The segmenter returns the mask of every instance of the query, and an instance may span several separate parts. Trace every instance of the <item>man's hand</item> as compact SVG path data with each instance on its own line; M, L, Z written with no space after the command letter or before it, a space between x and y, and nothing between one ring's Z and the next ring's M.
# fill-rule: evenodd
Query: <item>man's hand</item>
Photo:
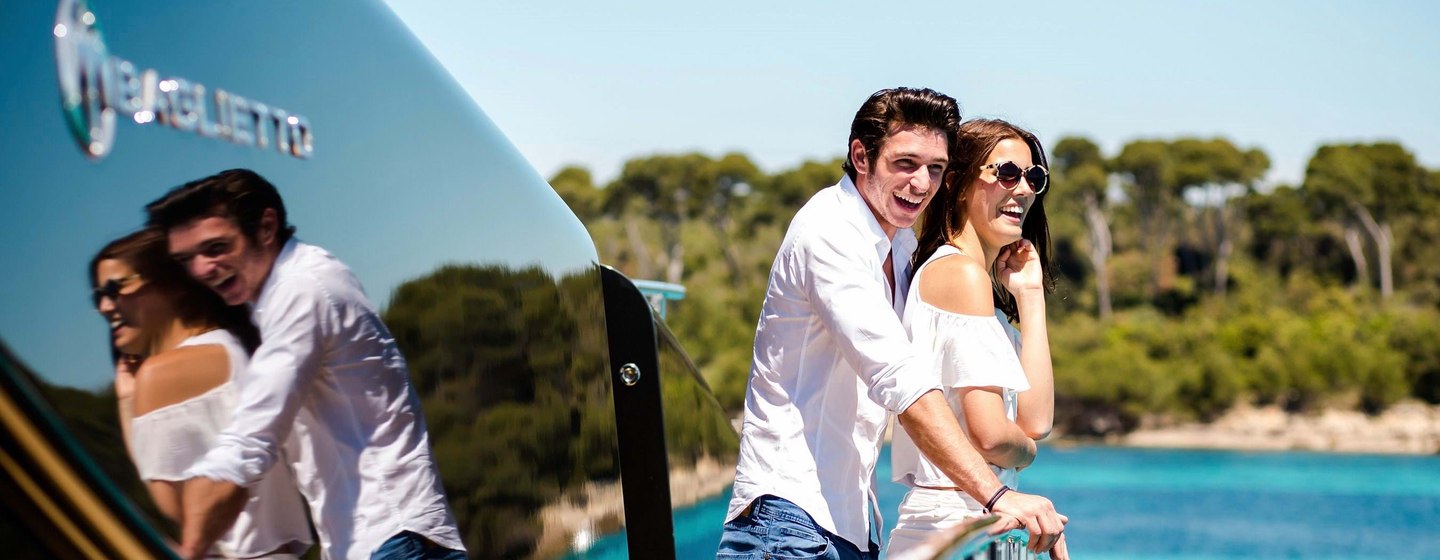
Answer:
M234 522L246 504L248 493L245 488L228 482L196 477L185 481L182 491L182 539L176 553L187 560L204 558L209 548Z
M1068 547L1063 531L1050 553L1052 560L1069 560Z
M1002 522L1006 522L1006 517L1013 518L1030 533L1029 551L1038 553L1052 550L1061 539L1063 529L1069 518L1058 513L1049 499L1040 496L1021 493L1017 491L1008 491L995 504L992 511L1002 516Z

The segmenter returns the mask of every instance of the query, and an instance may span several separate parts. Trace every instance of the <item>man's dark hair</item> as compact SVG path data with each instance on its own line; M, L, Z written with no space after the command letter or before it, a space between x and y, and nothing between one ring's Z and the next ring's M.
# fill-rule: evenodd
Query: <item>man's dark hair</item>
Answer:
M233 220L249 240L258 244L260 221L266 209L274 209L279 227L277 234L278 243L282 245L294 235L295 227L289 224L283 202L276 188L259 174L247 169L232 169L178 186L146 206L149 226L166 230L197 219L212 217L221 217Z
M847 156L841 167L853 182L857 177L856 168L850 158L850 146L858 138L866 152L867 163L874 165L886 137L897 126L904 124L919 126L940 131L945 137L948 151L954 149L961 118L957 101L953 98L930 89L919 89L900 87L878 91L871 95L855 115L846 147Z

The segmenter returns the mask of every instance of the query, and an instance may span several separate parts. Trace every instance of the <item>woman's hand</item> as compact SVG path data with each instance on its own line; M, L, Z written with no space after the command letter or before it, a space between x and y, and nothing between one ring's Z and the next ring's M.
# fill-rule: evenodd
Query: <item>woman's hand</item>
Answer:
M114 383L116 396L118 400L126 400L134 397L135 385L135 374L139 370L142 360L140 356L129 354L123 354L116 364L115 379Z
M1017 299L1028 293L1044 293L1044 278L1040 256L1030 241L1022 239L1003 248L997 257L996 264L998 281Z

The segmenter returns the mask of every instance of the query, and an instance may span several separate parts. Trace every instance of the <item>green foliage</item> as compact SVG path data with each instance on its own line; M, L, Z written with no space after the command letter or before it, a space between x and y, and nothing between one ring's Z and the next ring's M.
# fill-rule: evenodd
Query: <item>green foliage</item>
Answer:
M672 467L690 465L700 458L708 456L732 461L738 451L738 438L734 429L730 426L722 408L703 379L693 377L690 372L697 370L673 335L663 327L659 335L660 359L667 449L669 453Z
M1424 194L1427 172L1417 164L1413 155L1398 144L1383 142L1378 144L1334 145L1321 146L1308 164L1303 188L1310 194L1326 202L1339 214L1349 212L1353 204L1367 208L1380 221L1385 221L1397 214L1408 213Z
M550 181L551 186L562 198L582 221L588 222L599 217L605 202L602 192L596 190L590 171L576 166L567 166L559 171Z
M471 553L479 557L524 556L532 550L540 531L539 508L587 482L613 480L619 476L614 446L615 431L603 332L595 332L603 313L598 276L592 271L556 280L538 268L515 270L498 267L447 266L397 287L384 317L410 367L412 383L421 397L434 453L455 516Z
M1383 299L1389 299L1395 290L1393 257L1397 251L1394 228L1398 222L1402 228L1422 216L1419 210L1435 205L1435 190L1429 183L1429 173L1418 165L1414 156L1397 143L1383 142L1374 144L1336 145L1322 146L1309 162L1303 188L1325 208L1329 218L1337 220L1345 233L1360 285L1369 285L1365 251L1358 241L1358 232L1363 230L1371 242L1377 262L1379 288ZM1402 254L1408 244L1402 239L1400 247Z
M843 175L841 167L844 158L836 158L826 162L807 161L792 169L782 171L773 175L758 178L751 201L747 206L749 212L747 222L751 228L761 225L777 225L783 228L788 225L794 214L810 197L823 188L837 183Z
M1279 403L1292 410L1310 410L1325 406L1358 406L1373 413L1409 395L1434 400L1440 356L1433 341L1440 340L1440 313L1432 309L1377 307L1358 296L1335 286L1312 291L1302 283L1295 291L1257 282L1225 302L1211 301L1175 319L1139 307L1118 315L1113 322L1106 325L1080 314L1060 319L1051 332L1059 395L1116 410L1123 425L1135 425L1146 415L1207 420L1243 398L1259 403ZM1094 431L1074 424L1071 428L1083 433Z
M383 317L408 361L412 382L421 396L434 452L449 499L470 553L478 557L513 557L530 555L542 527L537 515L542 507L593 482L613 481L619 477L614 410L607 365L598 275L591 271L556 280L538 268L516 270L497 267L445 266L397 288ZM672 466L687 466L705 455L731 461L739 445L721 407L668 331L662 331L659 343L666 432Z

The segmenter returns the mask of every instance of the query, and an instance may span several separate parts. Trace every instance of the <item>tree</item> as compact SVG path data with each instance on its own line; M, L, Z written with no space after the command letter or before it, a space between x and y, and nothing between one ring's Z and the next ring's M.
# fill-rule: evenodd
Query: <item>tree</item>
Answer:
M660 227L661 262L665 281L679 283L684 277L685 248L681 241L681 230L688 221L705 218L722 238L728 238L731 221L729 215L734 199L744 193L744 188L759 175L759 169L742 154L728 154L717 161L698 153L677 155L656 155L627 161L619 176L607 186L606 212L611 215L644 216L656 222ZM636 223L626 220L626 231L637 256L648 255L641 246L645 242Z
M801 206L820 190L838 182L843 174L841 166L842 157L826 161L807 160L797 166L760 179L754 186L749 202L749 210L746 220L747 230L753 231L755 227L762 225L787 225Z
M1280 184L1267 194L1253 192L1244 197L1242 213L1246 216L1251 235L1249 253L1254 258L1272 268L1283 278L1298 269L1322 278L1341 278L1345 272L1345 257L1339 257L1335 238L1328 232L1334 225L1327 220L1321 204L1313 197L1306 197L1299 188Z
M711 227L715 234L732 283L740 282L743 271L733 243L735 232L733 215L735 207L739 206L736 201L749 195L752 189L752 185L762 174L756 165L741 153L728 153L712 163L709 167L707 175L714 183L710 197L711 203L707 211Z
M1171 224L1179 203L1179 194L1176 188L1176 172L1168 143L1158 140L1136 140L1125 145L1120 153L1111 160L1110 167L1120 175L1122 187L1130 204L1134 206L1139 222L1138 243L1147 261L1155 267L1152 277L1146 288L1147 295L1153 299L1161 289L1161 278L1171 264L1169 255L1175 244Z
M1060 140L1052 150L1052 163L1055 169L1057 183L1063 186L1063 192L1073 193L1073 197L1078 198L1083 208L1089 243L1088 255L1095 274L1096 281L1098 314L1101 320L1109 320L1112 315L1112 302L1108 264L1113 248L1109 219L1107 215L1108 181L1104 159L1098 146L1088 139L1081 137L1067 137Z
M1395 236L1398 240L1395 277L1397 282L1404 283L1413 300L1431 304L1440 304L1440 221L1432 218L1440 214L1440 171L1430 170L1419 198L1408 219L1396 224Z
M583 223L587 223L594 219L598 218L602 211L604 193L597 188L589 170L583 167L570 165L561 169L549 180L550 184Z
M1303 189L1323 201L1333 214L1347 216L1346 238L1362 282L1369 282L1363 251L1359 248L1357 230L1363 228L1375 246L1382 299L1389 299L1394 292L1392 257L1394 250L1394 239L1391 224L1394 220L1414 212L1414 208L1422 201L1422 193L1427 182L1426 171L1417 164L1413 155L1397 143L1383 142L1374 144L1330 145L1320 147L1308 164Z
M1259 149L1242 151L1229 141L1221 138L1206 140L1182 138L1169 145L1174 163L1176 188L1183 193L1185 199L1200 209L1200 235L1209 251L1212 288L1216 295L1224 298L1228 284L1228 263L1234 249L1233 215L1242 209L1233 201L1252 191L1269 166L1269 158Z

